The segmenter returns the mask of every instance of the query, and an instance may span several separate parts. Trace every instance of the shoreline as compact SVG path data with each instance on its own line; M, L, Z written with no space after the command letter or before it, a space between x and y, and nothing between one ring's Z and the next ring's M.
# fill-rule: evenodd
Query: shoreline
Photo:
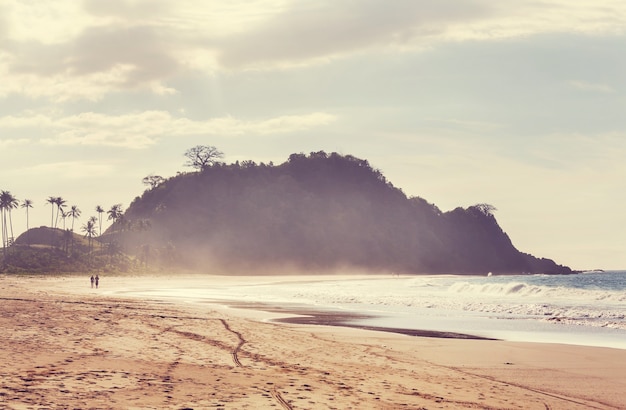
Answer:
M219 275L215 274L139 275L106 276L102 287L97 293L115 297L128 297L142 299L231 306L233 308L250 306L239 313L249 317L284 319L284 315L291 315L303 310L313 313L320 310L360 315L364 312L372 312L348 323L333 323L354 328L367 328L398 333L414 333L423 332L434 336L438 333L492 340L500 340L535 343L566 344L581 346L617 348L626 350L626 345L620 337L620 332L625 335L624 330L601 327L588 327L574 323L550 324L551 316L540 317L526 325L524 320L513 322L486 319L485 323L473 323L469 327L465 322L456 320L444 311L423 309L413 313L415 320L403 312L401 316L388 315L384 309L354 309L349 305L325 306L324 301L308 300L300 302L289 295L285 298L257 298L253 292L273 294L275 285L279 290L285 287L293 289L311 284L330 284L334 287L343 286L342 282L356 282L382 281L381 286L396 280L427 279L464 279L468 275L426 275L390 278L387 274L342 274L283 275ZM19 277L52 290L56 289L77 294L89 294L89 280L85 275L57 276L32 275ZM490 328L497 323L502 327ZM265 313L253 314L254 310ZM293 319L294 322L301 321L305 319ZM500 313L488 313L495 316ZM321 318L317 324L323 324ZM538 301L531 301L531 306ZM309 324L316 324L314 319Z
M115 294L119 295L201 303L232 304L245 303L310 310L324 309L339 312L368 313L369 317L347 323L354 328L355 323L365 327L410 332L425 331L471 335L483 338L525 342L568 344L626 349L626 327L614 328L609 321L621 313L614 308L606 312L582 312L560 304L559 298L551 294L545 299L533 297L522 300L521 296L505 294L506 288L495 285L491 288L502 293L506 301L493 303L497 295L482 299L480 287L486 284L472 285L465 284L466 275L428 275L391 278L387 275L334 275L266 276L202 276L166 278L171 287L162 287L157 283L145 286L139 285ZM479 294L476 300L464 300L463 296L456 298L454 291L443 290L451 284L470 287L470 291ZM578 321L578 316L591 318L583 324ZM512 293L525 286L513 283L516 287ZM525 288L534 291L533 284Z
M200 408L215 407L259 409L272 408L387 408L590 409L614 409L626 407L626 368L626 351L618 349L534 343L417 337L345 327L274 322L267 319L269 314L204 303L187 303L178 299L158 300L105 293L137 286L137 278L103 278L101 290L89 289L88 278L23 279L2 277L0 281L0 327L0 405L9 409L49 406L92 408ZM162 286L169 286L176 281L162 280Z
M319 309L302 307L295 308L289 308L272 304L262 303L257 302L253 303L247 303L235 301L220 301L214 303L224 304L228 307L234 309L244 309L274 313L279 316L268 320L272 322L300 325L321 326L331 326L373 331L391 333L395 333L408 336L449 339L482 340L500 340L498 339L462 333L447 331L442 331L422 329L400 328L385 326L373 326L353 323L353 321L374 318L378 316L364 314L360 314L352 312L340 312L333 310L323 310Z

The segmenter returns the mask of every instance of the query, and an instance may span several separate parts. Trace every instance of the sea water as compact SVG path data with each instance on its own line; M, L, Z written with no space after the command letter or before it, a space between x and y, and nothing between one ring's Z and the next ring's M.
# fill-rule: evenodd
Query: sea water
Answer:
M315 308L370 315L368 319L355 320L353 324L360 325L461 333L504 340L575 344L626 349L626 271L607 271L569 275L443 276L396 276L338 280L331 277L306 282L283 280L277 282L258 284L239 283L230 285L144 291L144 295L153 297L182 296L189 300L258 302L274 305Z

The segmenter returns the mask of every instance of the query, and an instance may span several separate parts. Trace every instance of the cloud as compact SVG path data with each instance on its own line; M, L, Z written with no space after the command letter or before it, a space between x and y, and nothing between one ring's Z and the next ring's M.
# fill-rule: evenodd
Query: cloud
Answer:
M569 170L573 168L585 170L601 171L611 175L611 167L626 168L622 159L626 151L626 132L620 131L613 131L596 134L585 134L579 133L557 134L547 136L542 147L536 146L537 151L543 148L544 156L548 151L555 161L561 163L563 169ZM621 173L615 175L621 179Z
M581 81L570 81L570 85L577 89L584 91L594 92L607 94L611 94L617 92L613 88L608 85L604 84L596 83L592 83Z
M4 150L9 148L12 147L19 146L23 146L33 142L29 139L25 138L12 138L10 139L0 139L0 149Z
M0 42L0 97L16 94L34 98L45 98L57 102L86 99L96 101L116 92L147 90L159 95L176 93L166 82L194 70L210 70L215 67L214 48L209 40L218 32L231 32L233 27L241 29L251 22L262 18L277 6L270 0L259 0L226 5L221 3L190 0L175 2L164 0L133 0L91 1L60 0L53 2L25 2L6 0L8 5L0 9L0 39L6 33L7 40Z
M141 84L154 79L166 78L176 70L178 64L168 52L169 48L165 34L147 26L125 28L117 27L92 28L86 31L72 44L71 52L67 57L68 68L73 75L81 75L107 71L118 65L133 67L127 74L128 85Z
M109 146L136 149L142 149L154 144L161 138L181 136L202 135L238 136L245 135L267 135L302 131L332 123L337 118L330 114L321 112L299 115L282 116L258 120L244 120L231 117L214 118L204 121L196 121L185 118L177 118L164 111L147 111L116 116L90 112L59 118L52 118L41 115L10 116L0 118L0 129L13 129L44 128L51 131L51 136L40 139L42 143L52 145L72 145Z
M411 43L417 37L434 35L445 31L448 24L455 21L479 17L486 13L486 9L476 1L455 2L448 0L397 0L392 2L377 0L365 0L356 2L351 0L326 0L314 2L292 2L290 8L248 31L225 38L220 43L221 52L219 59L222 64L228 67L243 67L275 62L292 63L297 61L324 58L340 54L351 53L377 46L382 47Z
M7 9L4 5L0 4L0 41L1 39L3 43L4 42L7 36L8 32L8 20L6 16L8 15ZM1 45L0 47L0 51L2 49Z
M553 0L539 2L525 1L504 4L485 0L397 0L392 2L381 0L324 0L315 2L290 2L288 7L246 30L216 40L219 49L218 62L229 69L289 67L322 62L360 52L411 52L432 47L442 42L460 42L469 40L492 41L508 38L550 33L584 33L590 35L623 34L626 26L626 3L618 0L577 1Z
M51 125L51 121L50 117L40 114L33 114L35 115L12 116L8 116L0 117L0 129L11 129L31 127L42 127Z
M172 12L166 0L109 0L105 1L97 0L83 0L84 9L89 13L95 16L102 17L113 17L124 20L129 20L133 21L140 20L147 20L161 16L166 13Z
M45 82L45 77L51 77L67 86L82 79L88 79L92 83L102 82L106 86L113 88L136 88L156 80L167 78L177 70L178 64L173 56L168 53L169 47L164 33L147 26L129 27L108 26L89 28L71 42L50 45L34 41L14 44L11 48L12 56L8 63L7 74L25 79L39 77Z
M115 171L115 166L109 161L106 163L95 162L91 161L72 161L48 163L39 164L29 167L16 169L12 172L16 175L23 177L33 176L38 177L42 175L55 175L61 178L74 180L77 179L92 179L96 177L108 176Z
M166 2L146 1L85 2L84 10L81 2L60 0L52 5L45 3L35 5L23 2L13 2L5 8L8 12L0 17L0 39L5 31L7 39L0 43L0 74L3 80L0 86L0 97L15 94L23 95L32 98L46 98L56 102L82 99L97 100L111 93L128 90L148 90L157 94L174 93L165 82L176 75L180 69L178 50L184 48L176 33L160 20L151 17L168 15L163 7L156 7ZM111 18L112 14L125 17L121 19Z
M25 2L6 0L0 11L0 47L0 97L14 94L60 102L85 99L95 101L117 92L145 90L161 95L175 93L172 84L191 72L213 73L220 69L275 68L303 66L368 52L378 57L385 53L412 52L433 47L442 42L459 42L469 40L492 40L543 33L623 33L626 26L626 3L618 0L581 1L573 4L564 0L530 1L501 4L486 0L322 0L314 2L301 2L290 0L257 0L228 2L185 0L174 2L163 0L141 0Z

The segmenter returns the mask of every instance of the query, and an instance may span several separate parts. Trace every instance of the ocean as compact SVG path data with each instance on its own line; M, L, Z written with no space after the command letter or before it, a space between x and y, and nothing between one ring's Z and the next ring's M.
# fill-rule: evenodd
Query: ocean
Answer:
M355 319L351 324L358 325L462 333L483 337L514 341L575 344L626 349L626 271L606 271L566 275L446 276L397 276L350 279L325 276L308 281L292 280L287 276L265 283L252 279L252 283L241 281L224 285L213 284L209 281L203 286L132 290L125 293L152 298L182 298L190 302L206 302L227 304L231 302L258 303L290 307L297 311L298 307L368 315L367 319Z

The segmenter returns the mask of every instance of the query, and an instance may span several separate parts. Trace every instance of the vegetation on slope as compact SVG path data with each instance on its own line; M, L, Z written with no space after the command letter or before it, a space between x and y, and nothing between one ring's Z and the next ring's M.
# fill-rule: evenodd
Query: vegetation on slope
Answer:
M19 201L7 191L1 191L0 200L3 250L0 259L0 272L45 272L132 271L147 269L190 269L208 272L284 273L302 270L325 271L350 268L365 271L408 273L572 273L569 268L519 252L499 226L493 214L494 207L484 204L443 212L420 197L409 198L366 161L349 155L329 154L322 151L309 154L292 154L285 163L276 166L248 161L228 165L218 161L224 155L214 147L198 146L186 151L187 164L197 170L167 178L151 174L142 181L150 187L123 212L121 204L114 205L107 211L97 206L98 217L93 216L80 228L84 236L74 234L74 220L80 218L80 210L75 205L70 212L64 212L65 202L61 197L49 197L51 226L29 229L14 241L10 210L17 208ZM114 223L102 234L102 214ZM33 202L25 199L22 205L27 214ZM65 229L66 218L70 218L70 228ZM64 229L57 228L60 216Z
M1 261L0 272L13 273L75 273L98 272L126 272L142 268L134 259L122 253L117 245L89 239L73 233L69 230L45 227L37 227L29 230L18 237L12 245L6 251Z
M218 162L202 166L197 172L183 173L168 179L160 179L132 203L122 218L112 225L106 233L119 242L125 251L133 254L145 264L167 264L205 270L216 268L254 272L266 272L284 268L294 269L326 270L350 267L369 270L414 273L572 273L568 268L517 251L492 214L493 207L483 204L443 213L435 206L420 198L408 198L365 160L323 151L309 154L292 154L286 162L277 166L248 161L228 165Z

